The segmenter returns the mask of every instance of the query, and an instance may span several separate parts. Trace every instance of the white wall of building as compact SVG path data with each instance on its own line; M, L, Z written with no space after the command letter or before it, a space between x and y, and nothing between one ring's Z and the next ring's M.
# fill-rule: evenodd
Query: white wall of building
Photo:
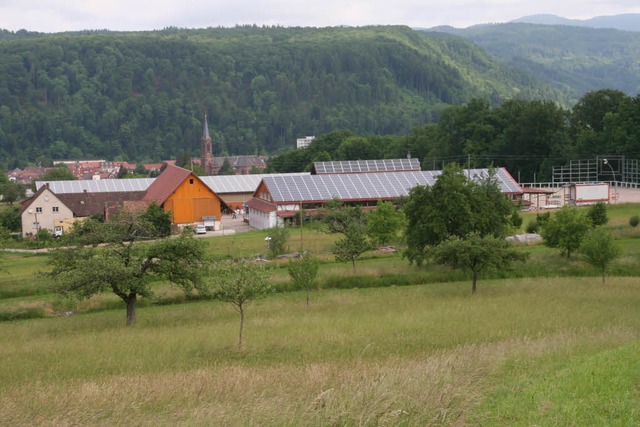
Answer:
M58 220L73 218L73 212L65 205L49 190L47 188L37 196L23 212L21 216L22 224L22 233L24 238L30 235L35 235L40 229L46 229L53 233L57 219Z
M297 141L297 147L298 149L307 147L315 138L315 136L307 136L304 138L298 138Z

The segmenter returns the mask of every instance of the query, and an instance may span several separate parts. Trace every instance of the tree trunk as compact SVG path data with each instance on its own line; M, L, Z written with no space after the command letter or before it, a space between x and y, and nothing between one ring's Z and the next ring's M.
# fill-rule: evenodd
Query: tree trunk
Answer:
M136 319L136 313L137 295L135 294L130 294L127 298L125 302L126 302L127 318L127 325L131 325L135 323Z
M476 293L477 287L477 276L478 274L476 270L472 271L472 295Z
M606 271L604 268L602 271L602 284L605 285L605 279Z
M238 346L240 350L242 346L242 339L244 320L244 311L242 306L241 305L239 309L241 318L240 326L239 335L239 342Z

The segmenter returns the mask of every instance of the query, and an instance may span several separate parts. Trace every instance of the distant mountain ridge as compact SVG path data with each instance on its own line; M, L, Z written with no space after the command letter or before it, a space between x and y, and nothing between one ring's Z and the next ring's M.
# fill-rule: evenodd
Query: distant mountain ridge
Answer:
M537 14L523 17L510 21L512 23L522 23L546 25L561 25L585 27L596 28L607 28L620 30L640 32L640 14L623 14L607 16L599 16L584 20L574 19L570 19L550 14Z
M503 23L505 24L479 25L463 29L448 27L438 27L432 30L458 35L470 41L514 68L547 82L564 93L575 102L587 92L603 89L618 89L633 97L640 92L640 33L636 32L573 26L523 23Z

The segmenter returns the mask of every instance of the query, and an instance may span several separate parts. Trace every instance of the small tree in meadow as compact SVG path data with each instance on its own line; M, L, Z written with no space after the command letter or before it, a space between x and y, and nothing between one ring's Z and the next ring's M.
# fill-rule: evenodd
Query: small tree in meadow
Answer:
M634 228L638 226L640 223L640 217L636 215L634 215L630 217L629 221L629 225Z
M591 220L592 225L595 227L602 225L604 225L608 223L607 209L607 205L603 202L598 202L590 207L587 213L587 217Z
M528 255L513 248L502 238L487 236L481 237L477 232L464 237L452 236L430 250L430 255L436 263L447 265L456 269L464 269L471 272L472 280L472 294L476 294L478 274L487 269L505 269L510 267L513 262L519 261L524 262Z
M310 254L306 253L299 259L289 259L288 272L291 278L294 288L299 289L306 289L306 301L307 307L309 306L310 292L317 275L319 268L319 263L317 259Z
M242 348L242 342L246 308L251 301L265 296L271 292L272 288L269 282L269 272L263 267L244 262L237 263L219 263L214 265L208 281L201 289L202 293L209 296L231 304L240 313L240 323L238 347Z
M277 226L268 229L267 232L268 250L270 258L274 258L286 252L287 243L290 235L290 229L284 226Z
M602 283L605 283L606 272L611 264L621 253L621 249L616 243L611 233L602 227L595 227L584 239L580 248L581 253L589 264L598 269L602 276Z
M544 240L544 244L549 247L560 249L562 255L568 258L580 248L582 241L592 228L591 221L582 210L569 206L565 206L554 214L553 216L542 224L542 231L541 235Z
M403 228L405 224L405 220L404 213L396 208L391 202L385 201L378 201L377 205L377 209L370 211L367 215L367 234L374 245L381 246L385 246L397 239L399 233Z
M364 226L351 226L344 236L336 241L333 252L337 261L350 261L352 264L352 269L355 270L355 262L360 256L371 248L364 230Z

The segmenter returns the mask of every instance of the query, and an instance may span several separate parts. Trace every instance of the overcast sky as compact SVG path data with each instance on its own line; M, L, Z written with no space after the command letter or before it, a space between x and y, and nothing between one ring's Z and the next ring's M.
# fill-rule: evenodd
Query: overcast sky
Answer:
M129 30L152 30L173 26L183 28L230 27L239 24L247 24L316 27L347 25L353 26L399 24L424 28L442 25L465 27L476 24L504 22L524 16L545 13L576 19L584 19L602 15L612 15L624 13L640 13L640 0L383 0L354 1L348 0L319 0L311 1L289 0L94 0L0 0L0 28L16 31L20 29L43 32L57 32L90 29Z

